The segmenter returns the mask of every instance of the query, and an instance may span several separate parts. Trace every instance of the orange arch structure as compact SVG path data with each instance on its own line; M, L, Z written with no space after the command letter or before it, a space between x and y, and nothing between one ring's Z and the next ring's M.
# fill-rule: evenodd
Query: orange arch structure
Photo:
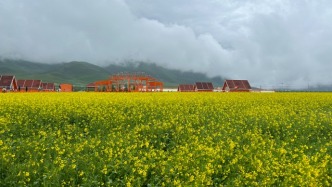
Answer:
M104 80L98 81L95 82L95 91L120 92L158 92L158 91L162 92L163 90L163 82L158 81L157 79L144 73L117 73L119 74L111 75L108 80Z

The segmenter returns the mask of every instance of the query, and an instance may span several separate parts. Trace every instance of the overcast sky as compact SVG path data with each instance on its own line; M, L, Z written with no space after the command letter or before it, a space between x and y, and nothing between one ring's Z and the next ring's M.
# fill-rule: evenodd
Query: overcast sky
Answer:
M286 85L293 87L312 85L317 83L324 84L332 83L331 71L332 67L332 1L326 0L151 0L0 0L0 57L18 58L45 63L65 62L76 60L85 61L102 66L127 60L142 60L156 63L165 67L206 73L212 76L219 75L233 79L247 79L255 86L271 87L275 86Z

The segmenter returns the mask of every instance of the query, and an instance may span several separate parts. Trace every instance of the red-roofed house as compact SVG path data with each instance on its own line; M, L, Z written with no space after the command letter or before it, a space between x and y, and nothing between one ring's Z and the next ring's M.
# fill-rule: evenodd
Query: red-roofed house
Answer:
M94 82L92 83L90 83L86 85L86 91L95 91L96 85Z
M213 84L210 82L196 82L195 85L195 90L199 92L212 92L214 89Z
M189 84L180 84L178 87L178 92L195 92L195 85Z
M42 86L42 90L45 91L50 92L55 91L55 84L53 83L44 83L43 81Z
M18 88L16 79L14 75L0 75L0 89L4 91L14 91L18 89L16 88Z
M227 92L248 92L252 89L248 81L249 80L225 80L224 84L222 88L222 91Z
M32 92L36 91L40 91L42 88L42 81L40 80L18 80L17 83L18 83L18 87L19 91L24 91L28 92L32 91Z

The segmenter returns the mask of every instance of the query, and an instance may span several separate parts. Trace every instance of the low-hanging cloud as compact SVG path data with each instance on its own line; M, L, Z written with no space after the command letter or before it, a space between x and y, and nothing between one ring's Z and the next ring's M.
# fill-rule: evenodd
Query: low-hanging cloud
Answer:
M287 85L291 87L296 87L307 86L307 84L332 84L330 70L332 67L332 43L328 41L332 34L332 26L329 20L332 20L332 1L321 0L313 1L298 1L280 0L276 1L264 0L228 0L222 1L208 0L204 1L196 0L186 0L182 1L170 0L166 2L162 0L127 0L127 1L135 15L158 20L163 23L174 23L187 26L193 29L195 33L201 34L207 32L213 36L227 52L229 65L225 65L223 60L217 62L216 66L222 74L232 78L241 78L248 79L257 86L259 85L273 87L282 85Z
M328 40L332 34L332 29L328 21L332 19L332 15L328 8L332 5L329 1L320 0L315 3L306 1L300 4L283 0L273 2L252 0L242 1L232 0L219 2L210 0L204 1L193 0L189 1L137 0L95 0L37 0L30 2L23 0L1 0L0 5L0 56L5 57L19 58L35 61L49 63L77 60L87 61L99 65L105 65L126 60L143 60L157 63L166 67L203 72L212 76L220 75L232 78L249 79L255 86L262 85L274 86L282 83L297 86L302 86L308 83L329 83L332 56L331 51L332 45Z
M207 72L214 62L221 60L227 63L227 51L223 50L212 36L208 34L200 35L196 35L191 28L175 24L167 25L161 23L156 20L135 17L131 12L125 2L120 0L112 1L92 1L88 0L72 1L52 1L48 0L29 2L16 0L12 1L4 1L0 9L1 30L0 39L1 41L0 46L1 56L11 56L35 61L50 62L56 62L76 60L82 60L91 62L100 65L104 65L109 62L120 61L128 59L151 61L168 67L175 68ZM214 72L216 76L218 72Z

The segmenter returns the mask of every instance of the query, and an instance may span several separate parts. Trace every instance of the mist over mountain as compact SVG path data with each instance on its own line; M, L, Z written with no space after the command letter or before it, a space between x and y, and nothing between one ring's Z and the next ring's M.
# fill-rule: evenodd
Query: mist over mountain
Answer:
M65 83L69 83L83 86L94 81L107 79L110 75L122 72L144 72L164 82L165 86L172 87L176 87L178 84L183 83L191 84L198 81L205 81L212 82L216 86L222 86L224 78L217 76L211 78L202 73L198 73L190 71L183 71L166 68L153 63L131 61L118 64L112 64L102 67L86 62L73 61L71 62L53 64L43 63L39 63L22 60L4 59L0 59L0 74L11 74L16 75L17 79L40 79L45 82Z

